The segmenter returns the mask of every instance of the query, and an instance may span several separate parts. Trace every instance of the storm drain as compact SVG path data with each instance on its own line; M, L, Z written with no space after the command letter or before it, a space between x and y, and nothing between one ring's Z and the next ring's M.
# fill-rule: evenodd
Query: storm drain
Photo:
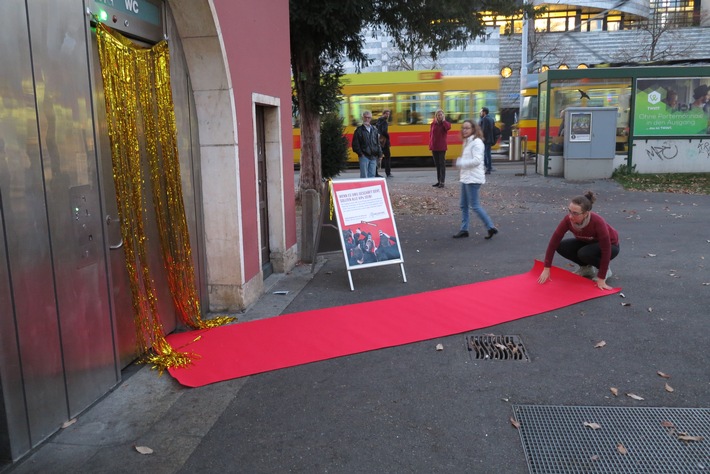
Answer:
M647 473L651 474L708 473L710 469L710 409L680 408L640 408L513 405L514 417L520 424L519 431L530 473Z
M467 336L467 346L473 358L476 359L529 361L529 359L520 337L511 335L474 335L472 336Z

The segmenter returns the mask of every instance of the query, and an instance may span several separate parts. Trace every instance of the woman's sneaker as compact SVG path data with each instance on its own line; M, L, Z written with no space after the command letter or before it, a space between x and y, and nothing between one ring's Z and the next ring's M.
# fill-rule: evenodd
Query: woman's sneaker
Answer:
M609 266L606 275L605 280L607 280L613 276L613 273ZM596 268L592 267L594 270L595 277L592 279L597 280L596 274L597 270Z
M580 266L574 273L585 278L594 278L596 275L596 268L591 265L587 265L583 266Z

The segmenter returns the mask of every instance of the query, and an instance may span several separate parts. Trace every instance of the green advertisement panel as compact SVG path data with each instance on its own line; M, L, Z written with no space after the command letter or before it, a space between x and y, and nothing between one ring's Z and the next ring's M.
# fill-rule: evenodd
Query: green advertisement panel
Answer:
M710 132L710 85L710 78L659 78L637 79L636 96L634 112L634 136L708 136Z

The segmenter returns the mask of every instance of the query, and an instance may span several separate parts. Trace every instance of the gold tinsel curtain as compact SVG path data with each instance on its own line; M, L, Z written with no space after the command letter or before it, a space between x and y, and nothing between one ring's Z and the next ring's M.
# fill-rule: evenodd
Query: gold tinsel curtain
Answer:
M180 166L177 145L177 135L169 72L169 51L167 42L163 41L150 48L143 48L134 44L126 38L97 22L96 32L104 87L107 121L112 153L113 173L127 268L130 284L140 351L158 369L188 365L195 355L176 351L167 343L157 309L155 288L148 265L144 216L145 202L141 144L147 157L158 229L163 259L174 304L182 321L194 329L213 327L232 322L234 318L224 316L208 320L202 320L196 287L189 235L182 196ZM139 125L142 125L143 135L139 137Z

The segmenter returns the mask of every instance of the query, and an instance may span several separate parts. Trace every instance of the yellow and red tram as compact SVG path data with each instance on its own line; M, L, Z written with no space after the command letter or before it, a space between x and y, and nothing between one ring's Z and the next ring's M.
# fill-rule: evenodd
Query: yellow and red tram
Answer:
M355 128L360 124L362 112L367 109L372 112L373 122L382 115L383 110L390 109L389 129L392 157L401 159L429 157L429 128L437 109L443 109L447 119L452 125L448 140L449 147L448 160L454 159L460 155L462 142L460 132L462 122L466 119L480 120L479 113L482 107L488 107L491 115L497 119L500 76L446 76L439 71L426 71L412 71L365 73L345 75L343 79L342 100L340 106L340 115L344 121L346 138L351 143ZM297 126L298 121L294 119L294 162L300 163L300 130ZM351 152L349 162L357 163L357 156Z

